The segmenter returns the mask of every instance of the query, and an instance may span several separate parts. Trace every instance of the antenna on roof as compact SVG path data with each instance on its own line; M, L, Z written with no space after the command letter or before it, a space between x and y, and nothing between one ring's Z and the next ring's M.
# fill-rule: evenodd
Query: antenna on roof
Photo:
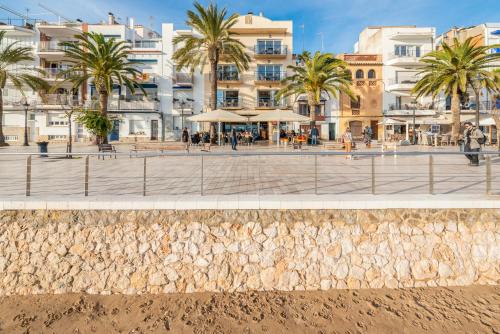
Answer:
M71 22L72 20L62 15L58 12L46 6L41 3L38 3L38 7L39 6L44 9L56 16L58 17L58 23L60 24L61 22L61 18L68 22Z

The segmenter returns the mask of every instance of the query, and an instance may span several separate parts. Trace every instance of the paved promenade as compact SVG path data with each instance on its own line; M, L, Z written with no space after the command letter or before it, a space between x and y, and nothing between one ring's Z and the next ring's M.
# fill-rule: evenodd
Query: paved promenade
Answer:
M213 152L203 156L203 169L201 156L168 156L147 158L146 175L146 196L167 196L230 195L246 196L251 195L334 195L348 200L354 195L372 194L373 189L377 195L409 195L430 194L429 156L419 156L375 157L374 164L375 175L372 181L372 157L361 156L351 161L342 156L316 156L306 155L280 156L276 155L254 156L216 156L214 152L227 151L227 148L215 148ZM94 156L89 159L89 197L109 196L116 197L131 197L142 196L144 184L144 159L122 155L115 159L100 160ZM35 155L32 160L31 197L38 198L57 196L80 198L84 196L85 158L68 159L56 157L41 158ZM453 195L484 195L486 190L486 172L485 161L478 167L468 166L464 155L435 155L433 157L433 194ZM5 153L36 151L36 146L26 147L12 147L0 149L0 199L24 197L26 185L26 156L16 155L1 155ZM491 158L491 195L500 195L500 157L494 154ZM277 147L242 147L239 152L277 152ZM76 145L74 152L97 152L96 146ZM50 152L63 152L63 146L51 146ZM456 147L433 149L437 152L458 150ZM430 148L404 147L405 151L426 150ZM128 145L120 145L117 150L128 153ZM307 147L302 152L313 152L321 149Z

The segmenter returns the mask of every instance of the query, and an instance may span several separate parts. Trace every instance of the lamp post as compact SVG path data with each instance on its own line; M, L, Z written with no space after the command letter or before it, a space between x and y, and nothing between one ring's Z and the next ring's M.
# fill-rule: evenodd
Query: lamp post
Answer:
M412 145L416 145L416 108L417 102L414 98L411 103L413 111L413 130L412 141Z
M28 109L30 105L25 97L24 96L21 100L21 104L24 108L24 141L23 146L29 146L28 139Z

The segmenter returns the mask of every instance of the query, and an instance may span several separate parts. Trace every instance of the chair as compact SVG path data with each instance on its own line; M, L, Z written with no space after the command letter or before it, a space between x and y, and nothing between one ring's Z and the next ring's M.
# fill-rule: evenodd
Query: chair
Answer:
M449 146L450 144L450 136L446 135L442 135L441 140L441 146Z

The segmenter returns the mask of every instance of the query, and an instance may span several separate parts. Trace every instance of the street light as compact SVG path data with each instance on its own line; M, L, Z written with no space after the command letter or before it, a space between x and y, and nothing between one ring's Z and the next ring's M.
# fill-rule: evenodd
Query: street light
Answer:
M413 111L413 130L412 141L412 145L416 145L416 109L417 103L416 99L413 99L411 103Z
M178 103L181 107L181 132L184 128L184 108L188 103L189 102L194 102L194 99L188 98L184 99L180 99L174 98L173 101L174 103Z
M20 102L21 102L21 104L24 108L24 117L25 115L24 122L24 141L23 146L29 146L28 139L28 109L30 105L27 100L26 97L23 97Z

